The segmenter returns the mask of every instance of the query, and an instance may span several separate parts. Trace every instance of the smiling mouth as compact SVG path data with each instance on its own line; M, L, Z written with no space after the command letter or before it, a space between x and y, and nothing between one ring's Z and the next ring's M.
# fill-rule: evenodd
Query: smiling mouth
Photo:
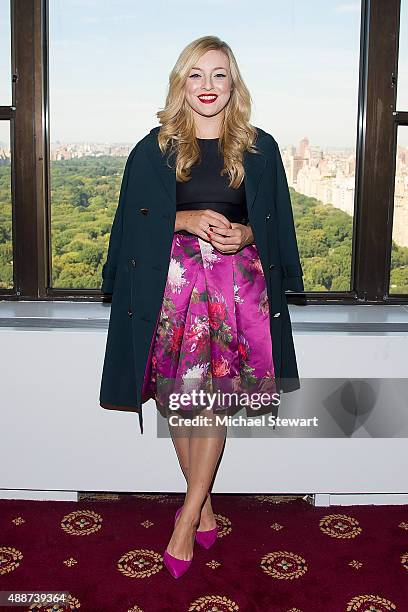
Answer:
M215 94L209 94L207 95L202 95L198 96L199 100L203 103L205 104L209 104L214 102L217 100L218 96Z

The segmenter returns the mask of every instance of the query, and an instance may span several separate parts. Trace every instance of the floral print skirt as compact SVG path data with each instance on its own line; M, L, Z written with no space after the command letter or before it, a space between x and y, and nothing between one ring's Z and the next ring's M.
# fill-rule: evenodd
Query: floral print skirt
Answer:
M152 396L159 407L168 408L170 394L185 394L180 410L201 411L205 405L202 398L208 398L208 393L213 394L212 406L214 411L225 411L232 414L244 407L247 414L262 414L273 411L267 400L276 392L267 290L261 263L255 243L232 254L222 253L206 241L193 234L183 234L175 232L172 240L170 261L161 310L158 316L151 344L144 376L142 397L143 401ZM264 393L262 407L256 400Z

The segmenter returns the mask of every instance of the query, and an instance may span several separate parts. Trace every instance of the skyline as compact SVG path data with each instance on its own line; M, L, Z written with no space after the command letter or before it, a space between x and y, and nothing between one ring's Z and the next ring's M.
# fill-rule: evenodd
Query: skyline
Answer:
M102 146L115 148L124 147L133 147L135 143L128 141L129 142L121 141L94 141L90 140L76 141L67 141L57 140L50 142L50 151L51 153L57 149L66 146L88 147L97 146ZM312 147L323 152L327 151L336 152L334 151L347 152L353 154L355 153L355 147L351 146L339 147L341 146L322 146L315 142ZM279 148L284 149L296 146L302 139L306 139L310 140L306 133L297 139L297 142L291 143ZM8 144L0 139L0 148Z

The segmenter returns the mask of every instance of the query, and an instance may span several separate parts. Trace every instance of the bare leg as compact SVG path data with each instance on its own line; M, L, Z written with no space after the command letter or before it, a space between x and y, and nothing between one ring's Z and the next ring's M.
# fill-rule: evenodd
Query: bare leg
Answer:
M188 464L187 471L187 492L183 508L175 525L167 550L170 554L180 559L188 560L192 558L193 554L195 531L199 526L201 531L215 527L215 521L212 511L208 493L221 452L225 442L226 426L215 424L212 411L204 410L205 416L212 420L211 424L206 426L193 426L190 431ZM177 435L172 436L180 462L180 457L186 457L187 452L185 437L180 438L179 428ZM186 459L182 459L184 466ZM200 522L201 514L204 515Z
M178 435L176 436L172 436L172 440L174 445L179 462L181 468L185 478L188 484L189 464L189 445L190 437L189 435L183 436Z
M191 431L189 436L174 435L172 439L181 468L188 486L189 478L190 452L190 447ZM197 528L198 531L204 531L212 529L216 526L216 522L211 503L210 491L208 491L203 505L201 511L199 524Z

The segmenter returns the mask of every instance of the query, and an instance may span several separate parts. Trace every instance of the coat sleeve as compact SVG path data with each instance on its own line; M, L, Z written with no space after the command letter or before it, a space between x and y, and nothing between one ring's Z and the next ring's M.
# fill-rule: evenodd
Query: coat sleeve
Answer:
M275 207L278 226L279 244L283 274L283 289L298 292L304 292L303 275L303 270L300 262L290 194L288 186L286 174L277 142L274 139L275 149L276 187L275 196Z
M124 209L131 165L136 150L136 146L130 153L126 162L121 184L119 199L111 229L107 256L102 268L102 279L101 292L108 294L112 294L113 290L121 245L122 241Z

